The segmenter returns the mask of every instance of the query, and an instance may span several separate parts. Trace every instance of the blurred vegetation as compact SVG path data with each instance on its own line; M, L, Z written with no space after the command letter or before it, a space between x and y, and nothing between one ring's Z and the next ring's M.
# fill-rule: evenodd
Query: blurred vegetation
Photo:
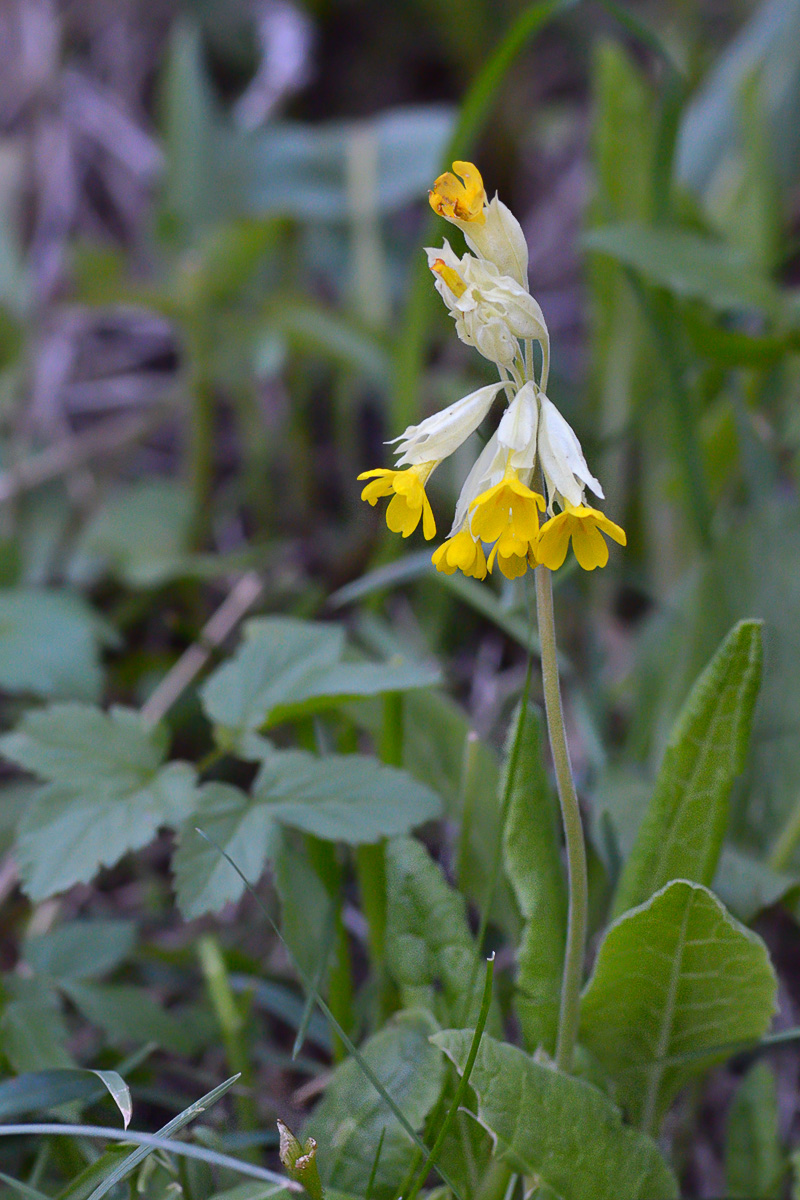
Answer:
M555 580L571 750L589 832L592 929L602 930L678 715L694 683L736 621L763 620L764 670L748 753L725 776L726 841L714 862L716 894L769 945L780 980L779 1047L693 1082L667 1118L662 1140L687 1195L776 1195L798 1179L797 1061L800 852L800 4L795 0L724 4L406 3L229 0L104 4L10 0L0 17L0 629L4 772L0 818L2 1118L111 1124L131 1087L137 1129L159 1129L229 1075L242 1074L220 1103L190 1115L205 1161L154 1152L131 1178L141 1194L257 1200L276 1186L257 1172L278 1167L276 1116L299 1130L351 1039L397 1084L416 1131L438 1116L456 1089L419 1008L458 1028L483 979L465 984L479 929L497 956L489 1034L513 1027L529 1048L550 1036L514 991L514 945L539 955L531 929L536 902L508 832L500 871L502 746L536 641L525 583L437 575L424 548L388 543L378 515L359 502L358 472L386 461L385 438L491 378L454 340L430 284L421 247L442 236L426 205L426 188L451 157L471 158L521 219L531 247L531 289L546 313L555 349L550 391L577 432L629 542L601 575L562 570ZM347 1060L307 1124L320 1143L356 1111L362 1135L323 1182L342 1194L391 1198L421 1158ZM88 1197L130 1153L79 1136L0 1139L2 1195ZM413 979L386 940L431 934L413 923L415 903L436 914L449 939L429 945L430 977ZM445 1147L444 1167L460 1185L488 1161L488 1136L464 1120ZM551 809L538 721L526 724L531 786ZM456 454L431 485L434 504L453 501L467 459ZM553 936L564 927L558 879L547 882ZM503 1196L510 1173L485 1171L482 1200ZM230 855L258 891L251 895L197 825ZM335 775L347 758L351 805L339 804ZM314 1011L300 980L324 995L334 1022ZM617 1097L635 1111L637 1089L617 1079ZM614 1057L597 1045L587 1078ZM219 1154L251 1166L247 1184ZM71 747L68 778L52 747ZM397 837L385 861L371 843ZM403 836L422 824L425 845Z

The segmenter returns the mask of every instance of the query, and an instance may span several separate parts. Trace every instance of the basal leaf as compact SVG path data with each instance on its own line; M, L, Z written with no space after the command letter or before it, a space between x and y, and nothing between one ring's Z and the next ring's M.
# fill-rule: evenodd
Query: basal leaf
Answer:
M0 751L15 763L48 781L35 795L21 817L15 851L26 890L32 899L41 899L81 882L89 882L99 867L112 865L125 853L147 844L161 826L177 826L191 809L195 794L195 771L186 763L162 764L166 748L163 733L148 727L134 711L117 708L108 713L80 704L65 704L26 714L16 731L0 739Z
M787 1164L781 1146L777 1091L775 1076L769 1064L762 1060L755 1063L743 1077L728 1112L725 1145L725 1171L726 1195L733 1200L748 1200L756 1196L769 1200L783 1194L782 1179Z
M477 949L468 924L465 901L460 893L449 887L440 869L420 843L410 838L395 838L386 845L386 888L387 894L386 941L392 949L388 961L389 970L401 990L402 1003L407 1007L424 1007L434 1013L442 1024L476 1021L480 1006L483 971L475 972ZM476 995L467 994L474 974Z
M660 1200L678 1196L677 1182L650 1137L624 1125L619 1111L600 1090L583 1080L563 1074L513 1046L484 1034L469 1081L477 1096L477 1118L495 1139L495 1154L515 1171L528 1176L556 1200ZM472 1038L471 1030L445 1030L430 1039L448 1055L460 1073L464 1068Z
M528 706L519 711L509 730L506 747L507 761L516 737L519 720L524 721L504 837L504 848L506 869L525 923L517 953L518 966L515 1004L527 1046L531 1051L541 1044L553 1054L556 1040L567 916L565 880L560 855L560 838L557 806L542 762L540 716L534 708Z
M734 627L695 684L675 724L663 758L652 799L641 824L620 881L614 904L615 916L640 903L672 879L685 878L709 885L714 877L728 821L728 800L734 779L743 768L761 675L762 651L761 622L743 621Z
M706 887L678 879L660 890L645 904L624 914L609 927L598 951L593 973L584 993L581 1009L581 1040L616 1081L618 1097L632 1119L648 1128L657 1126L679 1089L695 1074L730 1055L722 1047L759 1040L769 1027L775 1006L776 978L762 940L734 919ZM671 1061L686 1054L685 1061Z
M199 789L194 810L179 831L177 848L172 861L178 905L187 920L220 909L227 903L238 901L244 889L244 884L216 847L220 847L227 852L249 881L256 883L272 853L276 831L275 821L264 804L256 803L244 792L229 784L209 783ZM197 832L198 827L212 839L213 845Z
M302 751L280 751L269 748L254 785L254 798L267 804L267 810L273 819L326 840L341 841L354 845L373 842L403 833L438 816L441 808L440 800L431 790L413 779L404 771L383 765L371 758L358 755L318 757Z
M324 1186L361 1196L366 1192L379 1140L384 1129L382 1150L371 1194L377 1200L390 1200L402 1181L415 1152L415 1145L353 1058L349 1058L335 1070L323 1098L303 1130L303 1137L311 1135L318 1141L317 1162ZM400 1013L391 1023L368 1040L361 1049L364 1059L398 1105L413 1128L419 1130L439 1096L444 1080L443 1059L428 1039L435 1029L431 1016L423 1012Z

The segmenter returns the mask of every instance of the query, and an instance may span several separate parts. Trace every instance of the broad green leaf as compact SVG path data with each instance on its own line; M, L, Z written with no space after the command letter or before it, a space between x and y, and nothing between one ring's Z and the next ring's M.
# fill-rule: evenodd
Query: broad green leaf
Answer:
M784 898L790 904L800 889L800 882L797 877L772 870L768 865L747 852L731 845L723 847L712 889L730 910L743 922L749 923L764 909L770 907Z
M236 654L210 677L201 692L206 713L214 723L222 743L248 755L252 744L246 735L264 727L291 720L353 698L424 687L440 682L437 670L425 664L397 659L384 663L341 661L345 646L342 628L285 617L269 617L252 620L245 626L245 637Z
M768 1029L775 1007L776 979L763 941L733 918L705 886L678 879L660 890L645 904L624 914L609 927L598 951L593 973L584 993L581 1010L581 1040L616 1081L619 1099L632 1119L648 1128L657 1127L677 1092L695 1074L728 1057L727 1045L758 1041Z
M728 1111L725 1142L725 1169L726 1195L733 1200L749 1200L753 1197L762 1197L767 1200L783 1194L782 1181L787 1164L781 1146L776 1080L768 1063L762 1060L755 1063L743 1078Z
M60 1068L26 1073L0 1082L0 1122L7 1122L20 1115L35 1112L44 1112L66 1102L76 1100L85 1103L92 1103L109 1094L119 1109L126 1128L133 1112L130 1091L121 1076L116 1071L102 1071L68 1068Z
M595 228L584 234L583 244L586 249L608 255L617 261L640 272L647 280L683 297L703 300L717 311L756 310L770 316L776 315L780 307L780 293L740 250L725 243L698 234L665 227L653 228L629 222Z
M173 1011L165 1009L162 1003L144 988L130 985L99 984L63 980L60 987L87 1020L100 1027L114 1045L152 1042L183 1055L191 1055L211 1040L215 1028L211 1015L196 1007L184 1007Z
M78 979L97 978L112 971L123 962L133 950L136 940L136 926L132 921L112 919L90 919L67 922L46 933L27 939L23 945L23 957L36 973L46 975L53 979Z
M14 999L7 1003L0 1017L0 1049L15 1071L19 1073L34 1072L56 1068L73 1068L75 1064L66 1048L67 1032L63 1017L57 1005L55 994L46 991L41 998L29 998Z
M666 749L652 799L641 823L613 903L615 916L644 901L671 879L686 878L709 885L714 877L728 821L728 802L733 781L743 768L761 675L762 658L761 623L745 620L734 627L695 684L674 727Z
M314 1136L318 1142L317 1161L323 1184L362 1197L365 1193L382 1130L386 1130L372 1194L378 1200L390 1200L402 1181L414 1155L415 1145L352 1057L336 1068L323 1098L303 1130L303 1136ZM421 1011L400 1014L361 1047L364 1059L397 1104L413 1128L419 1130L442 1090L444 1074L441 1056L428 1040L435 1027L429 1015Z
M83 532L77 548L80 559L76 571L82 578L94 580L108 570L134 588L154 587L183 574L190 563L189 551L192 513L190 494L185 485L175 480L154 480L150 479L119 487L93 517Z
M102 647L115 644L116 635L78 595L65 591L26 588L0 589L0 687L10 693L27 693L45 699L96 701L101 690L102 678L99 656Z
M209 783L199 789L194 810L179 831L177 848L172 861L178 905L186 920L217 910L227 903L238 901L244 889L244 884L216 847L223 849L253 884L257 882L273 852L277 831L276 824L265 804L256 804L241 790L228 784ZM202 837L198 829L207 834L214 844Z
M542 761L541 746L541 721L538 711L530 706L518 710L506 739L506 765L512 752L520 720L524 721L504 837L505 867L525 923L518 949L515 1005L527 1046L531 1051L541 1044L550 1054L555 1051L567 916L565 879L561 862L560 833L557 805Z
M242 734L259 728L276 705L284 702L299 682L309 675L340 661L344 648L344 632L342 627L309 622L289 617L269 617L250 620L244 625L244 638L235 655L212 674L201 689L201 697L206 714L213 723L225 731L225 741L234 745Z
M464 898L447 884L440 869L420 843L410 838L395 838L386 845L386 942L391 948L388 969L401 990L402 1003L406 1008L420 1007L429 1009L442 1024L475 1022L480 1007L483 970L476 971L477 949L469 927ZM467 993L473 976L475 980L472 997Z
M515 1171L530 1177L554 1200L662 1200L678 1196L677 1183L651 1138L623 1124L620 1112L599 1089L580 1079L565 1075L513 1046L484 1034L469 1081L477 1097L477 1118L495 1139L495 1155ZM446 1053L459 1072L463 1072L472 1039L471 1030L445 1030L430 1039Z
M177 826L192 808L195 793L194 770L186 763L173 762L162 766L166 748L163 733L148 727L134 711L117 708L107 713L85 705L65 704L27 713L15 732L0 738L0 750L10 760L50 782L36 793L20 822L16 853L26 890L32 899L41 899L80 882L88 882L100 866L112 865L125 853L149 843L160 826Z
M325 840L345 842L352 845L377 842L382 838L402 834L440 815L441 801L429 788L411 778L405 771L383 765L371 758L355 754L320 757L301 751L269 749L253 786L254 800L266 804L269 815L275 820Z

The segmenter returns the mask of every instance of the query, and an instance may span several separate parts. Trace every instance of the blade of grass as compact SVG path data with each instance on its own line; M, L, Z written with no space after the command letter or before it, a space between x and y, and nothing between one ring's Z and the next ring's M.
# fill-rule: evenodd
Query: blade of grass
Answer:
M385 1125L381 1131L365 1194L364 1200L372 1200L372 1193L381 1155L386 1131Z
M492 998L494 959L494 952L486 962L486 973L480 1011L464 1070L449 1109L440 1128L431 1150L405 1200L416 1200L417 1195L438 1155L464 1098L487 1020Z
M318 1006L364 1074L416 1145L426 1157L429 1152L428 1147L410 1123L392 1097L368 1065L321 995L313 990L313 985L303 972L279 928L253 886L227 852L199 827L195 827L197 833L213 846L235 871L257 904L284 948L306 991L312 991ZM458 1200L462 1200L461 1195L441 1166L437 1165L437 1170L444 1182Z
M55 1136L100 1138L114 1141L138 1143L142 1152L139 1162L153 1150L160 1150L188 1158L193 1158L221 1168L226 1168L251 1177L274 1183L277 1190L300 1192L301 1188L292 1181L272 1171L227 1155L160 1136L147 1134L136 1131L126 1131L100 1126L51 1123L0 1125L0 1136L10 1137L29 1136ZM108 1192L108 1178L92 1195L91 1200ZM124 1163L107 1177L117 1176L113 1182L118 1182L117 1173Z
M492 105L509 70L524 47L551 19L576 5L579 0L538 0L526 7L506 32L471 84L463 101L455 127L443 157L443 164L448 167L453 159L465 158L487 122ZM400 334L395 369L395 387L390 416L392 429L400 430L412 423L417 414L417 393L434 290L429 281L427 264L421 253L413 270L403 329ZM431 216L426 224L422 244L428 244L435 238L438 222Z

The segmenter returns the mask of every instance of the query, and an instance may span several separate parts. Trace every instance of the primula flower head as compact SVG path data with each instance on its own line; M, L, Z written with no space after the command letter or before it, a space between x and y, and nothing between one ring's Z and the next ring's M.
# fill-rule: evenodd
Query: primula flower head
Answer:
M570 539L579 565L586 571L607 565L609 556L608 546L601 533L605 533L622 546L627 544L626 534L622 528L614 523L600 511L584 504L574 507L567 504L563 511L548 520L539 533L536 552L539 562L554 571L564 563Z
M386 514L387 527L393 532L400 533L405 538L415 531L421 518L423 523L423 533L426 540L431 540L436 534L435 519L425 491L425 484L436 463L425 463L405 470L377 469L361 473L357 479L372 479L362 490L361 498L374 506L379 498L392 495Z
M528 289L528 248L519 222L497 196L488 202L480 173L472 163L457 162L434 183L429 200L434 210L463 232L469 251L459 258L446 240L441 247L426 250L436 289L454 320L457 336L496 365L501 379L472 392L393 438L396 466L364 472L359 478L368 480L361 497L374 506L380 497L391 497L386 514L388 528L407 537L421 524L426 540L435 537L436 525L424 487L434 469L468 440L488 418L500 394L505 392L506 410L463 481L449 537L433 553L433 564L444 574L462 573L482 580L496 566L510 580L539 565L555 570L563 564L571 541L579 565L589 571L606 564L610 553L603 534L625 546L625 532L584 500L587 487L602 500L602 486L591 473L574 430L545 393L550 359L549 333L541 308ZM550 518L540 527L540 513L546 512Z
M484 211L486 196L482 178L477 168L469 162L457 161L452 163L454 173L445 172L436 179L429 193L430 205L438 215L461 221L483 224L486 219Z

